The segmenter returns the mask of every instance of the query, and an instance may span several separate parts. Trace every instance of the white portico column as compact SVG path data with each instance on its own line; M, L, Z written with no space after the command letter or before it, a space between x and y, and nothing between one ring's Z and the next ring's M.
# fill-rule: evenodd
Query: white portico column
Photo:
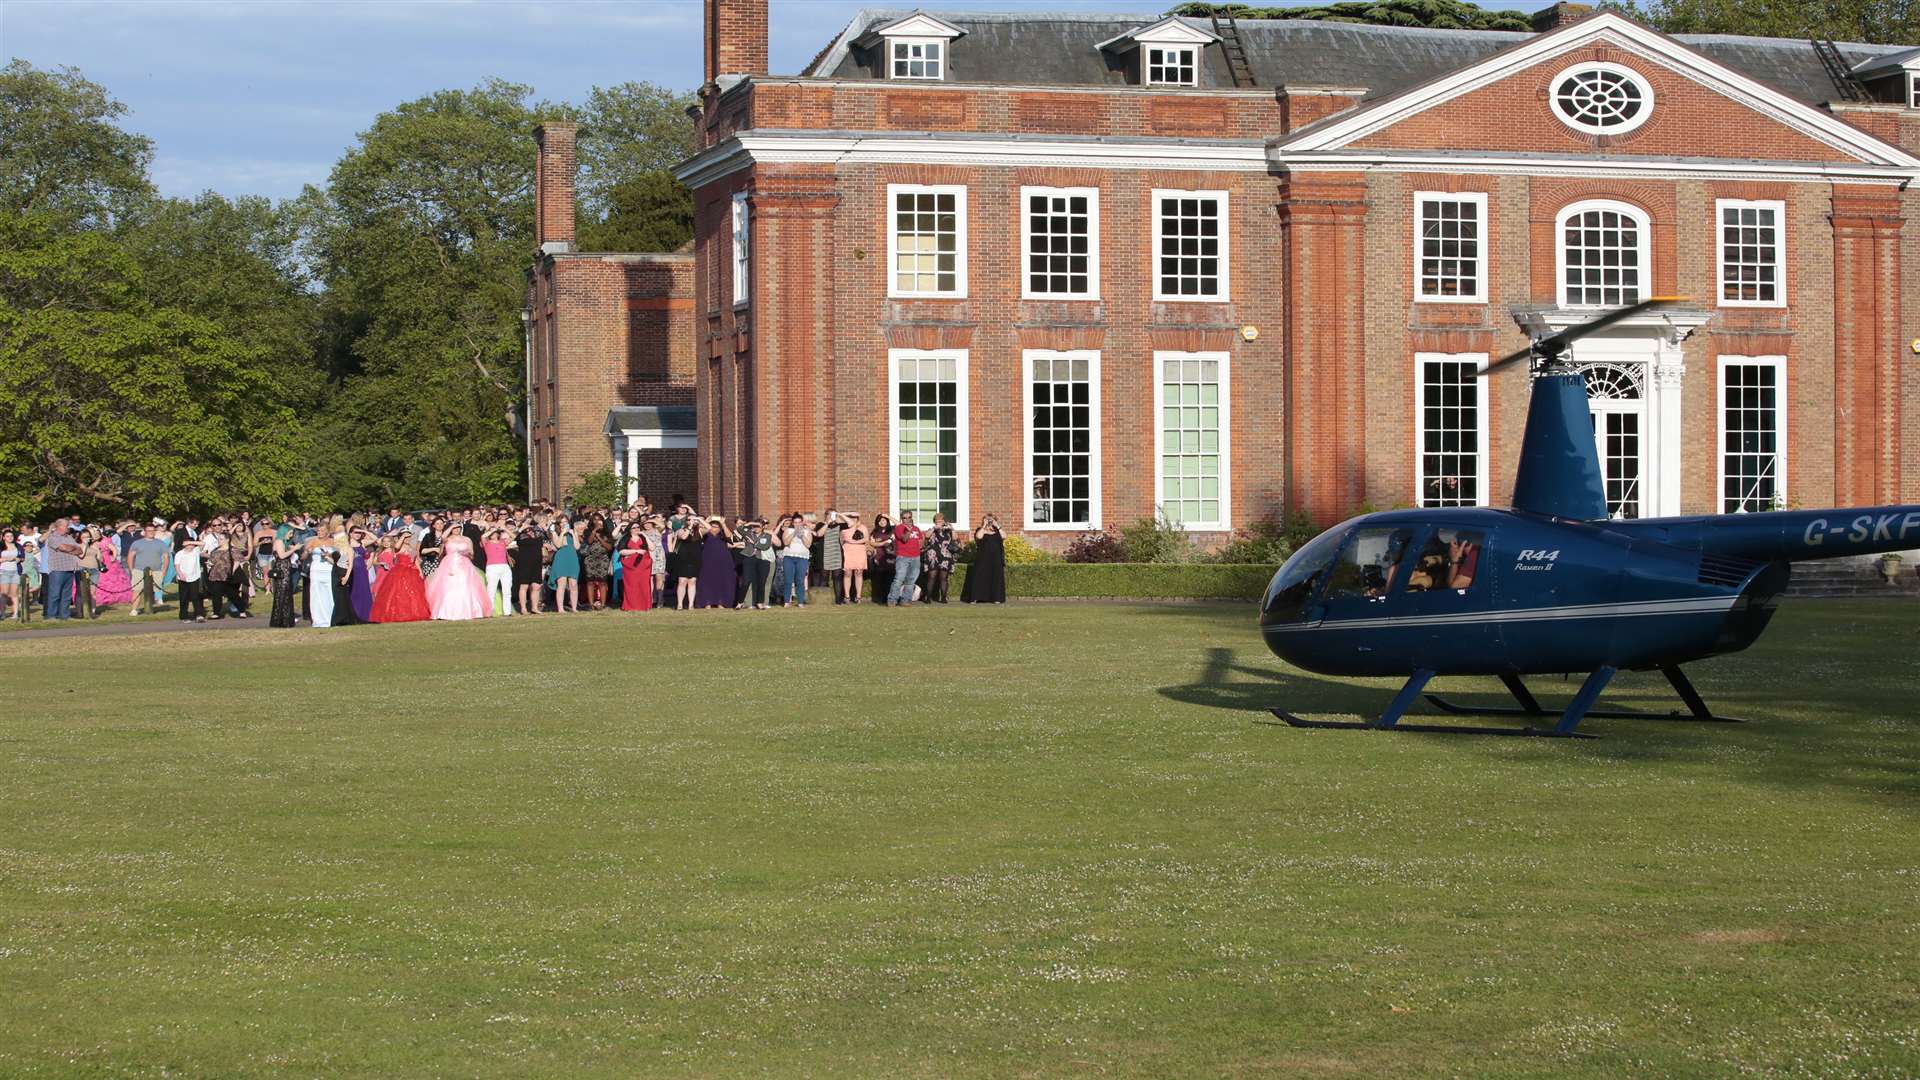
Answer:
M1657 313L1655 349L1649 369L1647 413L1648 433L1647 457L1648 497L1645 513L1649 516L1676 516L1682 513L1683 413L1683 391L1686 368L1682 344L1706 321L1707 313L1688 309Z

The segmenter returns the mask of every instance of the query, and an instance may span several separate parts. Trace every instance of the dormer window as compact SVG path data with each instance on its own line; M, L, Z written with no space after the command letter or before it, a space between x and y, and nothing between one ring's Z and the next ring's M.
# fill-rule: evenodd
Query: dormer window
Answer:
M943 43L939 41L889 38L891 57L890 77L897 79L943 80Z
M949 76L952 43L966 32L956 26L926 14L915 14L873 27L861 36L856 43L859 47L878 50L878 65L881 75L890 80L913 81L943 81Z
M1146 50L1146 64L1145 81L1147 85L1191 86L1196 84L1197 51L1194 47L1162 46L1148 46Z
M1131 53L1132 75L1139 85L1158 87L1191 87L1199 85L1202 62L1206 47L1220 39L1191 20L1176 17L1169 17L1151 25L1138 27L1099 44L1100 50L1118 57Z

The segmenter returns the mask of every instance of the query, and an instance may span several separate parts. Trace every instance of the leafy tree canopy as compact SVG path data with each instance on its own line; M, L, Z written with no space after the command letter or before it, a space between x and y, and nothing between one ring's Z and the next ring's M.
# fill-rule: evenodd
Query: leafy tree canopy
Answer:
M147 173L152 154L150 141L116 126L127 107L70 67L44 72L17 58L0 70L0 210L26 214L44 214L65 225L104 225L152 193Z
M669 173L674 166L696 151L695 127L687 110L696 102L693 94L673 91L649 82L628 82L610 88L594 87L577 116L582 126L577 153L581 164L579 190L584 210L598 218L607 215L619 201L615 189L648 173Z
M692 239L694 227L693 194L668 172L650 169L615 185L610 192L605 217L599 221L583 220L578 231L582 249L588 251L640 252L673 252Z
M1920 0L1651 0L1643 4L1634 1L1625 8L1628 15L1669 33L1722 33L1791 38L1825 38L1841 41L1889 44L1920 44Z
M1203 17L1215 12L1232 15L1237 18L1290 19L1457 29L1529 31L1532 27L1527 14L1515 11L1488 11L1464 0L1346 0L1326 5L1294 7L1258 7L1241 4L1187 3L1174 9L1175 14Z

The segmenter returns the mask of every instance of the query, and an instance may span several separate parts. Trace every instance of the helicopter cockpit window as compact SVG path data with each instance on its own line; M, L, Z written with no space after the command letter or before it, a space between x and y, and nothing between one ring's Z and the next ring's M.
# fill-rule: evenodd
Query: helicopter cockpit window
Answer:
M1299 619L1338 553L1343 534L1336 529L1324 532L1303 546L1284 564L1271 583L1263 603L1263 610L1268 622L1284 622Z
M1441 528L1434 531L1420 550L1408 575L1407 592L1464 592L1472 586L1486 537L1483 531L1449 528Z
M1384 599L1391 591L1401 558L1412 538L1411 529L1356 529L1333 569L1325 594L1327 600L1346 598Z

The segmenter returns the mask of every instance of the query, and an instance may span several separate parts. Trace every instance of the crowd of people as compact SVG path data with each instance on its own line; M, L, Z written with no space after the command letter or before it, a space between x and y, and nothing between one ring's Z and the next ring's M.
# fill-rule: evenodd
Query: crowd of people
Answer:
M471 619L610 609L626 611L805 607L814 588L831 589L834 604L947 604L961 549L953 524L937 513L925 524L903 511L897 524L884 514L792 512L775 520L703 516L676 496L670 513L643 502L628 509L571 511L544 504L425 513L256 516L249 513L105 525L68 518L0 530L0 618L97 619L105 609L124 608L132 616L175 610L180 620L252 619L261 606L274 627ZM961 601L1004 603L1004 537L993 514L971 531L974 553Z

